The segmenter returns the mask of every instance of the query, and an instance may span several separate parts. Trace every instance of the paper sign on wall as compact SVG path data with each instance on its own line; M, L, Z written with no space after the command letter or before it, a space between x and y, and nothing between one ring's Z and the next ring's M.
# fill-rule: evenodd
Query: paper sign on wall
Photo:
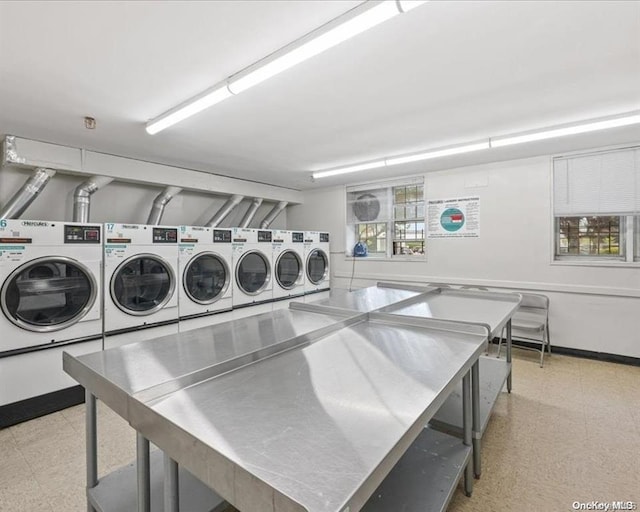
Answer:
M428 206L427 217L428 225L427 238L471 238L480 236L479 214L480 198L478 197L463 198L428 200Z

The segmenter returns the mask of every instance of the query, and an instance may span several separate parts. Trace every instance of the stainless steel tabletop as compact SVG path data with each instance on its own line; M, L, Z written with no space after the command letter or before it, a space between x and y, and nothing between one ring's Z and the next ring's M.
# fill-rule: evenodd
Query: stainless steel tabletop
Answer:
M283 309L147 341L129 344L121 347L75 357L65 353L63 357L64 370L124 418L128 420L127 409L127 398L131 395L139 396L141 400L147 400L266 356L272 351L283 350L299 342L301 338L313 332L338 328L344 317L301 311Z
M486 330L477 326L460 326L454 331L441 330L437 321L422 321L437 327L391 324L374 319L360 321L308 343L146 402L134 397L130 399L130 422L135 429L243 512L341 512L359 510L479 356L486 342Z
M492 337L499 336L502 329L518 308L521 301L521 295L514 293L503 293L497 292L442 288L427 290L409 304L393 304L379 310L381 311L398 315L440 319L460 322L485 323L490 329Z
M407 301L420 295L422 292L400 289L377 287L374 286L350 291L343 289L332 289L328 298L308 303L308 305L317 308L327 308L326 311L334 309L338 312L342 311L361 312L363 313L373 311L383 307Z

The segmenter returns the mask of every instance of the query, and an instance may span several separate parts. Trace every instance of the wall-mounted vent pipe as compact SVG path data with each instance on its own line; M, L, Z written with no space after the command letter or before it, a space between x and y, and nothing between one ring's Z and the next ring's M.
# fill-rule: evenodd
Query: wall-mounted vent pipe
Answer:
M90 221L90 209L91 195L104 186L112 182L113 178L102 176L95 176L82 183L75 189L73 207L73 221L76 222L86 223Z
M166 205L170 202L173 197L181 192L183 188L177 187L169 186L155 198L150 212L148 217L147 224L150 225L159 225L162 219Z
M289 202L286 201L281 201L275 205L272 209L265 217L260 224L260 229L264 229L268 228L278 215L285 209Z
M239 227L243 228L247 228L253 219L258 209L263 202L263 198L254 198L252 202L243 217L240 223Z
M55 174L54 170L42 168L37 168L32 175L7 203L0 212L0 218L5 219L14 219L20 217L36 198Z
M220 224L235 208L245 197L241 195L232 195L220 208L214 215L206 224L207 227L212 227L214 228L220 225Z

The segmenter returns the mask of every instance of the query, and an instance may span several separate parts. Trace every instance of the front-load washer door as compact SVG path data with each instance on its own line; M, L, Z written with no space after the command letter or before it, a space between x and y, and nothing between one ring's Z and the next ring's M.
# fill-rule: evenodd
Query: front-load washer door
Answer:
M303 271L303 267L302 260L296 252L292 250L284 250L277 259L275 275L278 283L283 289L289 290L294 288L301 278Z
M189 262L183 274L183 283L184 289L188 297L193 301L199 304L205 305L213 303L223 297L229 286L230 278L228 265L222 257L212 252L206 252L198 255Z
M80 321L93 306L97 295L97 282L90 270L83 264L73 259L64 257L44 257L29 261L14 270L5 281L0 292L1 308L6 317L17 326L26 330L38 332L48 332L64 329Z
M307 276L310 282L314 285L320 284L328 275L329 261L326 253L319 249L315 249L309 253L307 260Z
M236 282L241 291L249 295L257 295L267 286L271 278L271 271L270 264L266 256L262 253L258 251L250 251L243 254L236 266Z
M144 316L152 314L160 310L171 298L175 290L175 274L169 263L159 256L151 254L140 254L126 260L118 266L112 277L110 285L111 296L115 305L125 313L136 316Z

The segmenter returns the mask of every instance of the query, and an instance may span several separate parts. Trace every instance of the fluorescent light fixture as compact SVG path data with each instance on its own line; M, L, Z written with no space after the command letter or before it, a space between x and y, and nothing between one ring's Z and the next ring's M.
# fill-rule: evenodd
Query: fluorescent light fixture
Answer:
M232 95L225 84L219 85L184 103L147 123L146 130L149 134L153 135L185 119L198 113L207 108L228 98Z
M334 169L333 170L321 171L312 173L312 176L314 179L327 177L349 173L365 170L377 168L385 167L386 163L384 159L377 161Z
M398 5L401 12L405 13L427 2L429 0L397 0Z
M640 113L634 113L630 115L576 124L569 126L547 129L518 135L494 138L491 138L491 147L500 147L524 143L537 141L565 136L585 133L607 129L626 126L640 123Z
M489 141L487 141L440 149L436 149L422 153L399 157L389 158L366 163L353 165L325 171L312 172L313 179L328 177L355 172L372 169L424 160L446 156L471 152L490 148Z
M187 118L207 108L266 80L271 77L296 65L399 14L414 9L428 0L369 0L271 55L230 77L222 83L191 99L147 123L146 131L150 134L154 134Z
M488 140L483 142L429 151L412 155L392 158L388 158L385 165L389 166L402 164L425 160L446 156L460 154L487 149L491 148Z
M569 125L558 126L532 132L524 133L517 135L492 138L479 142L438 149L434 149L415 154L391 157L373 162L353 165L326 171L312 172L312 179L321 178L376 168L403 164L447 156L461 154L493 148L583 133L640 124L640 111L634 111L625 114L586 121Z
M395 16L400 13L395 2L383 1L346 21L338 24L334 27L317 35L310 34L310 39L301 44L296 44L294 48L288 51L286 46L282 55L264 61L264 64L259 63L238 75L238 78L231 77L228 88L235 94L242 92L259 83L306 60Z

